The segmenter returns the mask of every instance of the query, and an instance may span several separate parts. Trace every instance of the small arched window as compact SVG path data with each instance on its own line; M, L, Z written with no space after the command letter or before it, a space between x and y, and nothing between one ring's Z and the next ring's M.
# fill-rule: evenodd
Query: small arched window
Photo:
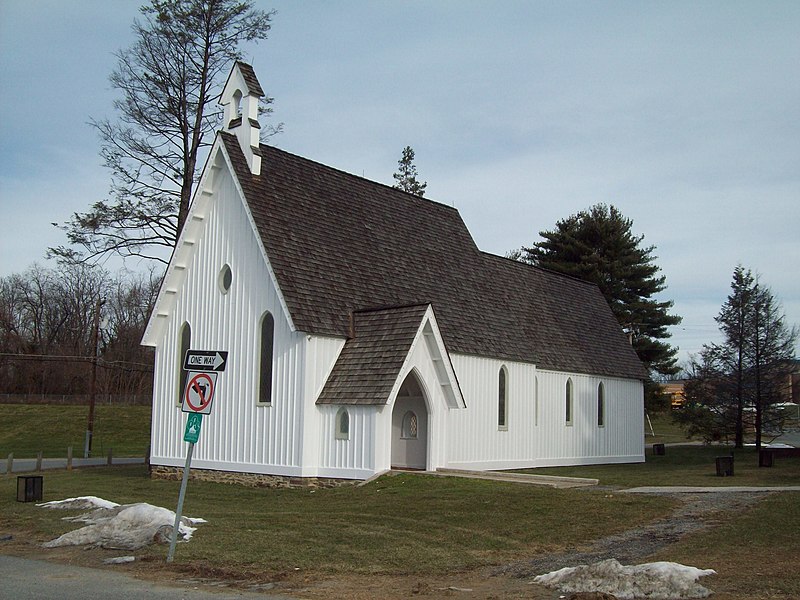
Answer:
M418 419L416 414L412 411L407 411L403 417L401 429L401 439L417 439L418 435Z
M231 108L231 122L229 123L229 127L240 125L242 121L238 121L242 118L242 94L240 90L236 90L233 95L232 100L233 105Z
M568 425L572 425L573 421L573 383L570 377L566 382L565 395L565 423Z
M508 427L507 400L507 372L505 367L501 367L498 376L498 428L505 431Z
M342 440L349 440L350 424L349 414L346 408L340 408L336 414L335 425L335 438Z
M274 320L272 314L267 311L261 319L260 343L259 395L258 398L258 404L268 405L272 403L272 382L273 360L274 330Z
M605 423L605 398L604 385L601 381L598 386L597 397L597 423L598 427L604 427Z
M183 367L184 361L187 353L191 347L191 328L188 322L184 322L181 328L180 333L177 370L178 368L178 383L176 396L177 396L176 404L179 405L182 403L184 390L186 385L188 373Z

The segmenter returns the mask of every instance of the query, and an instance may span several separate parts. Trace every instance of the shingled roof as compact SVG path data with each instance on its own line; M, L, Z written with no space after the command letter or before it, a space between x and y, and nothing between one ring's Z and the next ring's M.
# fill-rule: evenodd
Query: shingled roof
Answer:
M262 175L251 175L235 136L220 132L296 329L315 334L348 337L350 312L382 306L433 305L445 345L450 352L537 363L540 368L642 379L646 373L597 287L575 279L479 251L457 210L314 162L262 144Z
M248 88L250 93L259 97L263 97L265 94L259 82L251 65L248 64L241 61L237 61L237 65Z
M381 309L353 313L353 323L350 333L352 337L347 340L329 377L317 401L321 404L385 404L407 356L427 308L427 304Z

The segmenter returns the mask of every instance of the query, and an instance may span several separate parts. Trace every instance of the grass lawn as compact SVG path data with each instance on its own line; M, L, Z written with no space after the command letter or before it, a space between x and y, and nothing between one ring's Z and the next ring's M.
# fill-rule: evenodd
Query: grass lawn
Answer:
M773 468L758 468L758 455L753 447L734 451L734 477L717 477L715 458L719 456L729 456L732 449L726 446L667 446L664 456L652 456L652 449L649 445L646 450L646 462L634 464L542 468L523 471L539 474L596 478L601 485L622 486L627 487L672 485L695 486L761 486L800 485L800 459L776 459Z
M606 489L555 490L519 484L395 473L362 487L349 486L332 489L261 489L194 481L189 486L183 514L206 518L189 544L179 544L172 569L218 577L277 579L296 570L341 578L355 576L431 576L469 571L484 566L501 565L542 554L586 546L595 539L667 516L678 501L665 497L611 493ZM796 561L800 553L800 493L782 493L771 496L740 514L727 514L714 527L690 536L649 559L670 560L719 571L719 576L706 582L719 599L800 598ZM777 459L773 468L758 468L754 449L735 450L735 477L716 477L714 458L729 454L729 447L669 446L664 456L652 456L649 441L645 464L536 469L535 473L598 478L604 486L636 487L646 485L800 485L800 459ZM174 510L180 483L150 479L144 466L122 466L44 472L44 501L91 494L121 503L148 502ZM40 448L48 456L62 455L67 445L82 449L87 407L55 407L0 405L4 422L0 437L0 458L12 450L16 456L34 456ZM0 477L0 532L15 532L15 539L48 540L78 526L61 520L65 513L16 502L16 476ZM114 446L115 455L141 455L150 435L148 407L102 407L98 408L95 450ZM166 546L156 546L134 553L154 568L165 569Z
M715 591L714 599L724 600L728 598L767 599L800 599L800 579L797 562L800 552L800 493L779 493L771 496L743 514L714 528L689 537L657 555L656 559L673 561L705 568L712 567L719 573L702 581Z
M87 425L89 406L82 406L0 404L0 415L2 419L0 430L0 460L12 452L16 458L34 458L40 450L45 457L67 457L67 446L72 446L74 456L82 456ZM149 443L151 410L149 406L120 406L96 405L92 449L94 455L105 455L111 447L115 456L144 456Z
M212 564L218 569L240 572L276 573L298 569L329 573L437 574L465 570L486 565L501 564L543 552L555 551L654 519L669 512L673 502L663 498L551 489L518 484L406 474L388 475L364 487L349 486L332 489L261 489L194 481L190 481L183 514L206 518L189 544L179 544L176 554L177 565ZM75 470L71 472L47 472L44 476L45 501L81 495L96 495L121 503L144 501L175 509L179 483L149 479L143 466ZM76 527L61 520L64 511L51 511L15 501L15 478L0 479L0 530L29 530L44 541ZM164 558L167 549L160 545L136 554ZM564 506L569 506L569 518L565 518Z
M646 418L644 424L645 436L644 440L646 444L661 443L686 443L689 439L683 427L673 421L671 411L655 412L649 413L650 423ZM652 423L652 433L650 426Z

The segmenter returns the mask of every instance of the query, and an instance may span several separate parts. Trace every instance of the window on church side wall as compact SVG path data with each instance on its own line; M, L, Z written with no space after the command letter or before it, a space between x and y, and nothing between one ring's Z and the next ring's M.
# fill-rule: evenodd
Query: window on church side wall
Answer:
M184 322L180 331L180 336L178 356L178 384L176 405L181 405L183 400L183 394L186 386L188 373L183 367L184 361L186 354L191 349L191 328L188 322Z
M501 367L498 376L498 428L501 430L507 430L508 426L507 403L507 373L505 367Z
M272 386L274 339L274 319L270 312L266 312L261 320L260 343L259 390L258 403L262 405L271 405L272 401Z
M335 434L335 439L345 440L349 440L350 432L350 420L348 411L344 408L340 408L336 415Z
M403 417L401 428L401 439L417 439L418 435L418 419L416 414L412 411L407 411Z
M219 274L218 279L218 285L220 290L223 295L227 294L231 287L232 283L232 272L230 266L226 263L222 268Z
M566 425L573 425L573 383L571 379L568 379L566 384L565 393L565 421Z
M598 427L604 427L605 423L605 398L604 385L601 381L598 386L597 399L597 423Z

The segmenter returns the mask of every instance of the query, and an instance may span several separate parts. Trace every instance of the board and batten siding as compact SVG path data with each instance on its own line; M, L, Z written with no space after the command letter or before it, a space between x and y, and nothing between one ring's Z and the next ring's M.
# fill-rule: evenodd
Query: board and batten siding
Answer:
M350 405L345 406L335 405L324 405L319 407L321 434L321 462L317 475L324 477L359 479L366 479L376 472L375 466L376 420L381 407ZM340 409L347 410L349 418L349 435L347 439L336 439L336 416Z
M479 469L505 469L548 466L621 462L641 462L644 458L643 433L643 387L640 381L539 370L533 364L454 354L452 360L468 409L461 411L453 411L449 416L448 466L452 468ZM501 368L506 368L507 426L500 428L498 418L499 390L499 374ZM601 381L605 389L605 423L603 427L597 426L597 389ZM569 377L573 384L573 417L571 426L565 422L566 381Z
M346 405L350 420L350 435L348 440L336 439L336 414L343 405L317 406L321 418L318 431L308 436L321 440L319 476L350 478L367 478L374 474L391 468L392 446L396 438L392 419L397 394L408 377L415 377L422 389L426 403L428 435L426 441L427 455L427 469L447 466L448 415L465 409L448 407L430 347L422 333L422 326L399 373L392 392L385 405L371 406ZM341 348L315 336L309 345L308 355L319 354L313 361L309 358L307 373L316 373L312 387L315 391L314 398L318 395ZM323 368L327 364L331 364L328 369Z
M305 472L310 476L361 479L367 478L375 472L375 443L376 415L380 407L348 405L343 407L349 412L349 435L347 439L336 439L336 415L343 405L315 405L317 400L345 344L346 339L324 336L308 335L305 371L307 375L305 407Z
M180 466L184 461L188 445L182 439L187 416L181 412L176 393L178 387L180 334L183 323L188 322L191 328L191 349L227 350L229 354L226 370L218 376L211 414L204 417L200 437L194 451L193 466L198 468L292 475L301 474L303 448L304 388L305 335L291 330L241 199L228 170L223 168L214 181L215 196L202 216L203 225L193 241L194 248L161 340L157 344L154 392L151 461L157 465ZM267 310L273 315L274 325L272 402L270 406L258 405L261 319ZM223 295L218 282L221 270L226 263L233 273L230 290Z

